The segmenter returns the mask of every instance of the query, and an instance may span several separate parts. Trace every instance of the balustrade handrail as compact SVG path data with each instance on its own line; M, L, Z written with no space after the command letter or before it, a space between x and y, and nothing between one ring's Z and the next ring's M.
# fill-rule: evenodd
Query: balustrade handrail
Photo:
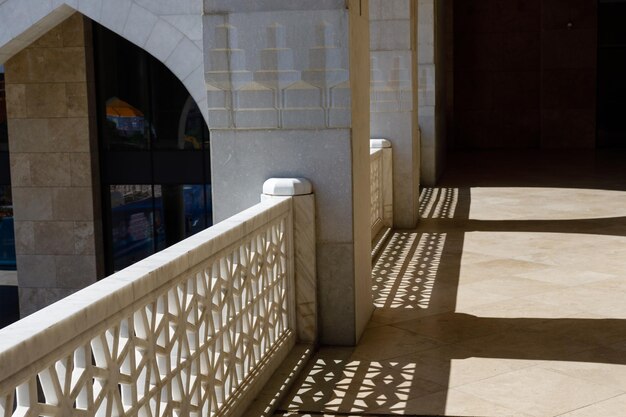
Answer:
M370 193L371 197L370 210L370 220L372 240L374 240L381 230L385 227L391 227L393 223L393 195L392 162L392 153L391 144L388 140L382 139L370 139Z
M149 416L166 407L173 407L185 414L200 411L202 415L228 415L235 407L230 398L238 395L256 366L265 361L272 349L293 346L295 339L293 220L293 197L272 197L171 247L153 255L9 326L0 330L0 417L11 416L14 408L49 415L69 415L78 410L90 410L87 415L95 415L95 409L105 407L104 415L135 415L150 408Z

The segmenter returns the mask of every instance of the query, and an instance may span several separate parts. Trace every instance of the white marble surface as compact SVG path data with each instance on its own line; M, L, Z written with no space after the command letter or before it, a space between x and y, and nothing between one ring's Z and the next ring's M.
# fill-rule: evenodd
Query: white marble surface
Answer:
M315 13L291 10L259 11L240 13L235 10L230 13L209 13L204 16L205 73L209 106L209 126L216 128L307 128L349 127L350 95L348 68L347 16L344 10L319 10Z
M412 70L416 45L412 44L412 34L416 29L416 22L412 15L411 0L370 0L370 26L371 80L370 102L371 116L370 124L372 137L380 137L392 140L396 156L394 163L394 187L396 191L393 204L395 226L403 228L414 228L418 221L419 177L419 143L416 134L417 114L417 103L414 92L414 87L419 82Z
M57 401L71 393L59 390L44 376L42 381L47 407L62 415L71 415L74 407L98 408L106 401L120 401L118 385L130 386L117 370L124 369L126 350L133 351L141 358L131 372L139 372L153 366L160 371L155 384L136 385L140 397L131 397L137 409L148 407L147 399L157 404L168 403L183 415L188 415L191 405L184 401L173 403L160 393L181 389L183 399L197 398L211 409L227 406L239 416L296 342L288 312L293 275L288 266L294 256L291 251L293 202L289 197L273 197L194 236L131 266L5 328L0 330L0 361L2 368L0 379L0 405L7 401L11 409L13 388L25 381L34 389L36 376L46 369L64 385L69 375L59 371L71 361L77 360L75 370L89 367L89 377L74 381L86 390L92 389L92 375L101 375L106 386L114 387L103 396L89 395L77 401ZM193 363L203 379L214 381L210 386L213 393L199 395L199 384L175 385L180 371ZM200 358L208 359L218 368L227 363L239 364L242 372L236 374L230 366L215 373L199 365ZM314 223L310 210L300 209L299 234ZM26 409L38 409L37 395L21 403ZM246 341L233 332L235 328L248 330ZM267 310L252 310L252 305L260 301ZM161 351L154 345L157 339L168 345ZM303 207L313 207L313 197L309 195ZM252 288L259 279L264 281L258 292ZM218 314L203 314L204 309L211 307ZM83 364L79 353L85 351L88 357ZM134 338L126 339L128 329L136 334ZM265 311L253 320L252 311ZM166 361L177 366L161 368ZM219 342L221 350L210 347ZM306 252L304 243L299 250ZM156 316L157 310L166 314ZM160 320L168 322L161 327Z
M153 0L62 0L36 1L36 5L31 5L32 1L16 0L7 0L0 4L0 64L4 62L75 12L79 12L119 34L126 39L142 48L163 62L183 83L198 104L206 101L206 90L203 78L188 76L203 67L203 52L201 40L198 36L202 23L202 0L179 0L175 1ZM206 108L200 107L206 118Z
M270 196L297 196L311 194L313 190L312 185L307 179L299 178L270 178L263 185L263 193Z

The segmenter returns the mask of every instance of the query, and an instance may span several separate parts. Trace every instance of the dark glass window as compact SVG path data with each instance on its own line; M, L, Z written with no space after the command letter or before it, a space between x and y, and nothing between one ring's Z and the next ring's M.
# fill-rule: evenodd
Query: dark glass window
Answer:
M206 124L198 107L184 86L164 65L149 54L103 27L94 23L94 35L99 129L101 140L100 153L103 190L104 220L107 272L112 273L169 246L210 226L212 222L209 135Z
M0 64L0 152L8 152L8 140L7 117L6 106L5 83L5 78L4 67Z
M4 75L4 67L0 65L0 270L16 270L16 262L13 219L13 212L9 163L6 101Z

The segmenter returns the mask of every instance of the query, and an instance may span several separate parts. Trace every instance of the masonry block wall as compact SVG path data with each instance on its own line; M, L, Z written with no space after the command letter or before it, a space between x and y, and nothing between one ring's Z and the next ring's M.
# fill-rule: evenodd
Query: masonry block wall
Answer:
M445 18L449 2L445 0L418 0L418 34L417 38L418 82L418 118L421 132L420 136L421 146L421 179L423 185L434 186L444 169L446 150L446 130L447 126L446 97L447 79L446 81L447 36L445 29Z
M212 159L214 220L220 221L258 202L261 184L268 178L302 176L312 181L316 196L317 261L320 341L325 344L354 344L372 309L371 299L360 295L371 292L369 255L358 234L368 228L366 217L357 213L366 211L369 192L357 178L370 178L358 160L369 161L369 132L355 128L356 123L370 127L366 117L355 118L352 85L357 79L351 71L350 44L351 12L360 17L367 11L367 2L351 1L347 11L345 0L274 0L270 1L224 0L204 0L204 62ZM366 31L360 34L361 39L369 39ZM367 307L358 307L363 299Z
M87 83L85 27L82 15L75 14L13 57L5 64L10 157L15 223L15 235L21 315L27 315L97 280L97 268L94 223L94 190L92 182L92 146L90 142Z
M418 118L416 59L417 47L416 33L417 29L417 2L408 0L370 0L371 97L371 137L387 139L392 143L394 159L394 226L402 228L411 228L416 226L418 219L418 208L420 177L420 157L419 140L417 132Z
M475 0L459 0L454 3L454 86L455 148L589 148L595 146L595 123L597 42L596 28L597 0L512 0L506 3Z

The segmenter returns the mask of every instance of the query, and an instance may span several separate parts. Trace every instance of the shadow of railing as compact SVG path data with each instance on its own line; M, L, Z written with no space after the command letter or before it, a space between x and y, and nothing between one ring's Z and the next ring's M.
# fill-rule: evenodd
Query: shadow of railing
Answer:
M393 344L397 354L415 340L407 341L393 334L382 334L378 339L366 341L372 351L366 353L362 346L352 349L325 349L317 356L283 408L284 412L291 410L314 416L330 413L341 415L448 415L448 390L456 381L452 381L452 366L455 361L489 359L501 359L517 362L560 361L626 365L626 350L588 349L596 343L615 343L626 340L626 320L615 319L567 318L525 318L483 317L457 312L457 299L466 232L517 232L521 233L594 234L610 236L626 236L626 217L556 220L505 220L491 221L470 219L471 189L467 188L425 188L420 202L421 222L417 229L395 231L373 266L373 291L376 310L372 326L382 327L393 320L411 323L401 328L413 330L423 338L424 347L420 354L386 357L384 344ZM475 339L461 345L454 344L464 337L463 333L477 335ZM506 415L501 409L496 415Z

